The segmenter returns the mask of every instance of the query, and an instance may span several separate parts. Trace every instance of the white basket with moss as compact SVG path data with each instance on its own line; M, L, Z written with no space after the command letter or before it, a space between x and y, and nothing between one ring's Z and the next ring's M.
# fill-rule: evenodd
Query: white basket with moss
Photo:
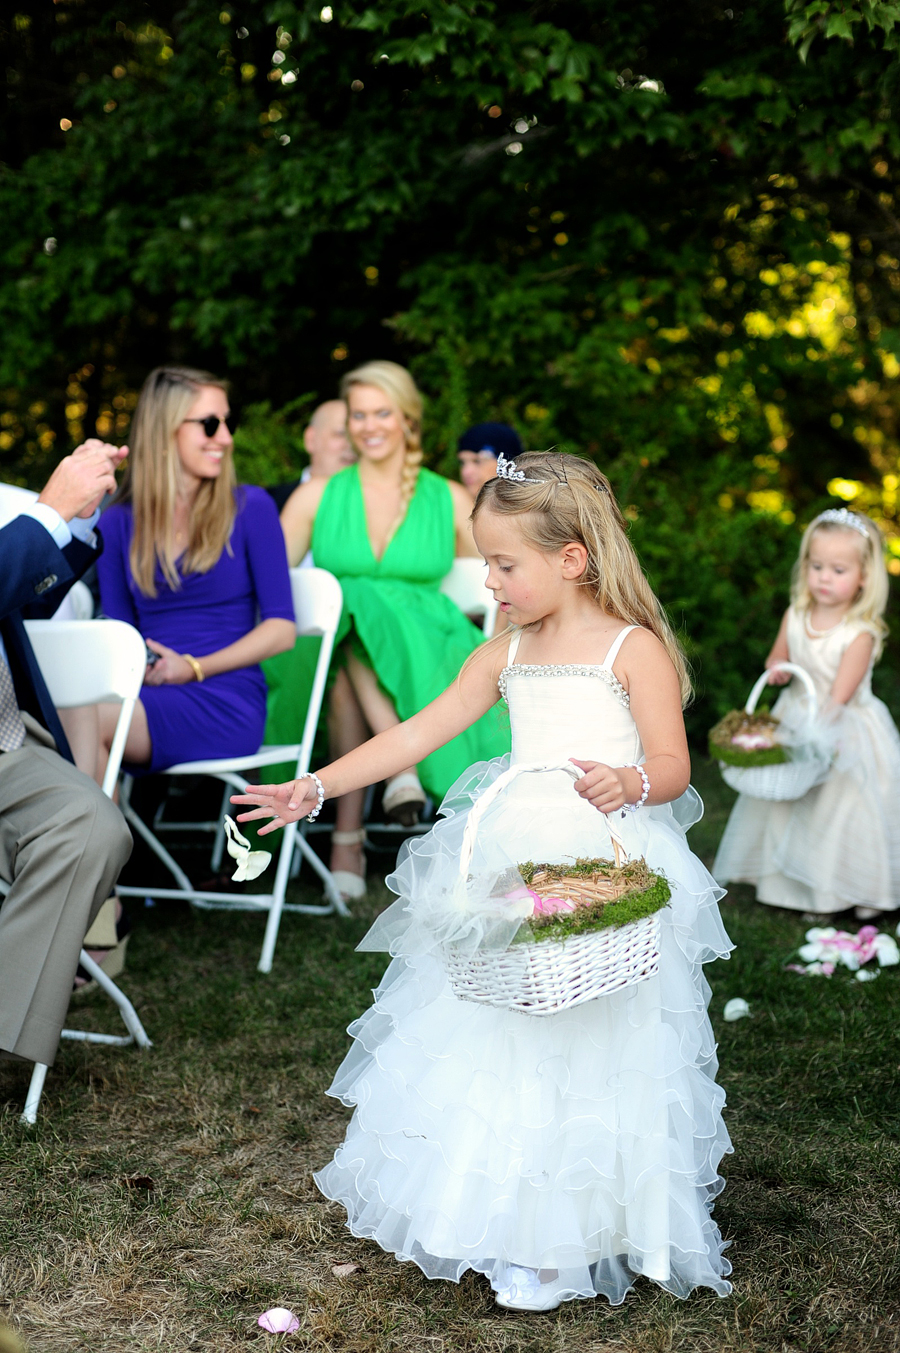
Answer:
M709 752L718 762L722 777L730 787L750 797L778 801L797 800L825 779L831 767L832 755L828 748L816 741L814 735L818 713L818 704L814 684L805 669L791 662L781 662L764 672L755 683L743 710L730 712L709 733ZM803 685L806 698L805 718L787 742L779 718L768 712L756 712L756 706L773 670L787 671Z
M532 914L524 921L507 949L469 951L449 945L443 951L452 990L459 998L537 1016L554 1014L642 981L658 973L660 952L660 912L670 900L670 887L663 876L652 872L642 858L629 860L612 817L606 818L616 859L578 859L571 863L522 863L507 876L508 896L520 898L523 884L534 901ZM510 767L481 797L470 811L460 859L461 879L466 885L480 819L492 800L520 773L564 770L577 779L584 773L570 762L557 764L531 763Z

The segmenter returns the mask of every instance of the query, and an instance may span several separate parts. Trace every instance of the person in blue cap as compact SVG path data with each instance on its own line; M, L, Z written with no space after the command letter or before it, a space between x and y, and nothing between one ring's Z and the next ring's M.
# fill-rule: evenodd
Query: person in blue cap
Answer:
M497 461L501 454L509 461L513 460L524 450L520 437L512 427L504 423L483 422L475 425L461 435L458 442L458 459L460 470L460 479L474 501L482 485L496 475Z

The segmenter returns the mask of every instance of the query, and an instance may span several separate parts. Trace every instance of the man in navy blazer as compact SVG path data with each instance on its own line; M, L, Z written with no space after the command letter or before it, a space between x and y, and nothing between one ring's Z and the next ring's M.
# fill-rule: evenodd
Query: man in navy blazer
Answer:
M24 617L51 616L70 587L101 551L93 530L101 497L115 489L115 469L128 452L91 439L60 463L36 501L0 530L0 660L0 725L6 750L0 750L0 875L11 887L0 903L0 1055L53 1064L84 936L131 852L131 837L122 815L91 778L78 771L24 629Z

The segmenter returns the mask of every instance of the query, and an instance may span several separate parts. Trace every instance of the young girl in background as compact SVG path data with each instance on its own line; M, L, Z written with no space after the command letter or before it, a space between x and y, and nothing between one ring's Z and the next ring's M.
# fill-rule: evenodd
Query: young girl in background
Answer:
M871 693L871 669L880 654L887 629L883 619L889 593L881 536L872 520L843 508L824 511L806 528L794 574L790 603L765 666L789 660L805 668L815 684L821 719L819 734L836 753L828 778L797 801L773 802L739 796L715 859L714 874L719 881L754 883L759 901L817 916L856 908L857 919L869 920L900 905L900 737L885 705ZM802 721L806 698L794 685L780 696L773 710L788 731ZM789 673L772 671L769 684L780 685L790 680Z
M702 1284L726 1296L730 1269L710 1207L722 1184L716 1169L730 1143L720 1115L725 1096L715 1085L716 1058L701 964L730 950L715 904L722 892L686 845L684 828L699 817L681 716L689 682L681 652L635 557L607 480L592 464L567 455L533 453L505 463L479 493L473 516L476 543L488 566L486 583L514 628L475 652L448 690L410 720L378 736L313 776L236 796L232 802L257 805L240 820L271 818L263 833L314 812L317 803L390 775L452 738L505 696L512 721L512 764L573 761L584 774L576 783L562 770L518 776L495 801L482 820L464 907L456 891L468 811L509 764L509 757L476 764L449 790L434 830L407 844L389 884L401 898L378 919L359 947L394 955L371 1009L350 1028L356 1040L329 1092L356 1109L343 1144L316 1180L323 1193L346 1208L349 1228L435 1277L457 1281L468 1268L488 1276L500 1306L536 1312L599 1293L618 1305L640 1274L682 1298ZM606 814L616 813L628 850L667 876L672 905L663 911L660 973L633 986L543 1018L461 1000L453 994L441 958L445 943L506 945L533 903L491 899L488 882L520 861L612 857Z

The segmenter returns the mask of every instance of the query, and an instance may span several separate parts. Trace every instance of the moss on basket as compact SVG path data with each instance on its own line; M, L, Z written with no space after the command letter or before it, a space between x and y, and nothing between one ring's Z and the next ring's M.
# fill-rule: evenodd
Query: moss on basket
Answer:
M732 710L709 732L709 750L712 757L723 763L743 768L781 764L789 759L786 749L774 739L779 720L767 712L749 714L743 710ZM734 738L741 734L764 734L773 739L770 746L748 749L734 745Z
M643 859L629 861L620 867L607 860L580 858L572 864L550 864L527 862L519 865L519 871L527 887L531 887L537 875L561 882L574 878L611 885L622 890L618 897L577 904L573 910L534 915L523 924L515 938L515 943L565 939L572 935L618 927L656 912L667 904L672 893L664 875L652 872Z

